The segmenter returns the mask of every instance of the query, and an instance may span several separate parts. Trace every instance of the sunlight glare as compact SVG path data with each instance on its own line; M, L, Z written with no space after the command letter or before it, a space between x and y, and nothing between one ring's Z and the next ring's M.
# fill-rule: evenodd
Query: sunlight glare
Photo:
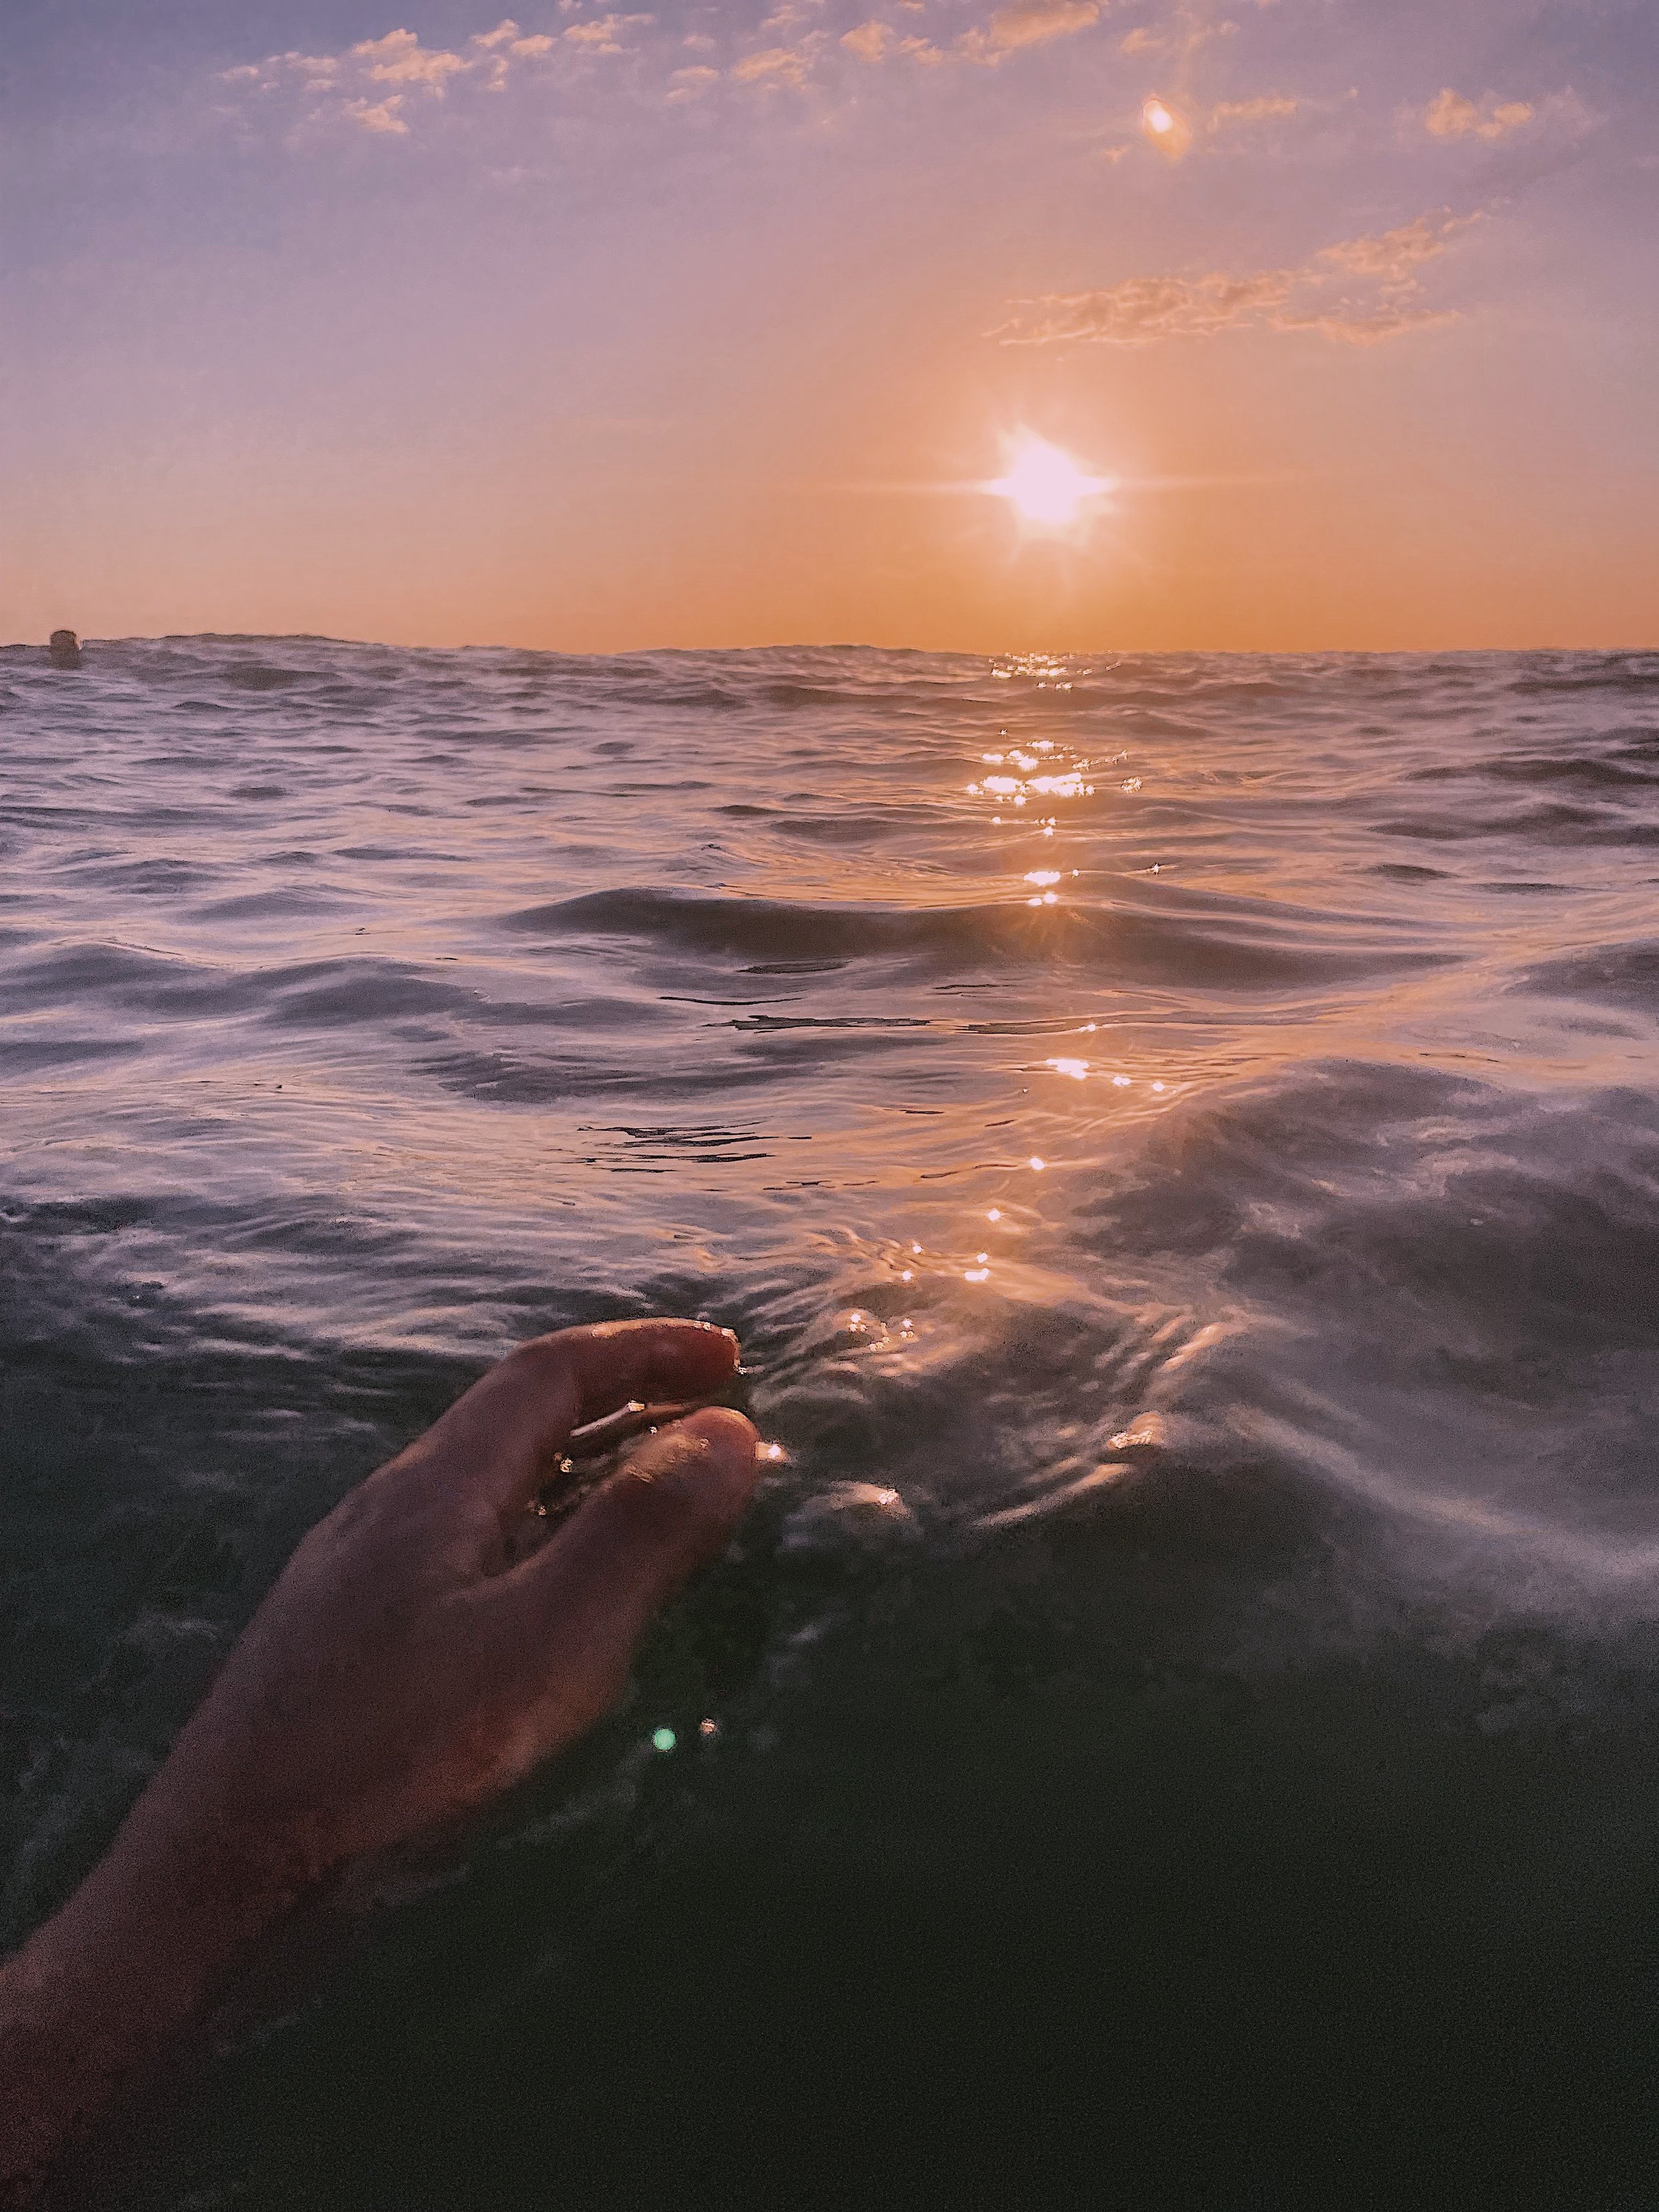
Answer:
M1054 527L1064 527L1074 522L1082 502L1113 489L1113 479L1088 475L1067 453L1032 434L1024 432L1018 441L1006 474L983 484L984 490L1007 498L1025 520Z

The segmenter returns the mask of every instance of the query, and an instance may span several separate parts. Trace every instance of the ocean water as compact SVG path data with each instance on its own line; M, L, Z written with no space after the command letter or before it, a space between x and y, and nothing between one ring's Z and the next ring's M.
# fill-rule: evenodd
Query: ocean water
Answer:
M1659 654L986 659L848 648L573 657L506 650L410 651L304 638L179 637L94 644L77 674L0 652L0 1328L4 1941L19 1940L88 1866L303 1529L516 1340L580 1318L674 1311L740 1330L755 1419L787 1449L734 1547L653 1637L626 1706L448 1862L343 1917L316 1964L238 2020L99 2199L149 2208L1017 2206L1650 2206L1659 2187Z

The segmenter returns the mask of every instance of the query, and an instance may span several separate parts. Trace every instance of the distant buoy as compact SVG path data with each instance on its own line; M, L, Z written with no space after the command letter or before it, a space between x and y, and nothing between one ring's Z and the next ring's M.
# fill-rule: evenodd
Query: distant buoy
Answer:
M78 669L83 665L78 640L75 632L66 629L60 629L52 633L48 647L49 658L52 667L63 669Z

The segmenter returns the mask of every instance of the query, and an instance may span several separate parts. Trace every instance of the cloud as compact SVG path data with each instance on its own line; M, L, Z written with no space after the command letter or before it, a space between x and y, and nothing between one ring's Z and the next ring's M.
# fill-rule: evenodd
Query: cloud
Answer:
M1425 129L1432 136L1447 140L1472 136L1487 142L1500 139L1534 120L1537 111L1532 104L1521 101L1497 102L1490 96L1480 105L1447 88L1443 88L1424 111L1421 118Z
M270 57L261 64L243 64L221 73L221 82L270 91L283 82L297 78L307 93L324 93L334 88L343 66L341 58L307 56L292 51Z
M700 97L719 80L720 71L705 64L682 68L672 72L671 88L665 97L671 104L680 104Z
M889 24L872 20L857 26L842 35L840 42L843 47L866 62L876 63L883 60L898 35Z
M374 82L420 87L438 97L442 97L447 80L471 66L463 57L449 51L423 49L416 33L398 28L378 40L362 42L349 49L350 57L364 64L368 76Z
M628 29L650 24L654 19L650 14L610 14L567 27L562 35L564 40L586 52L600 55L617 55L627 51L619 34Z
M1246 125L1274 118L1287 118L1297 113L1304 103L1293 96L1274 94L1260 96L1242 101L1224 101L1211 109L1207 118L1209 128L1214 131L1235 125Z
M1118 42L1118 51L1127 56L1174 56L1181 63L1189 62L1211 40L1237 37L1240 26L1231 17L1202 17L1189 8L1176 10L1171 21L1162 27L1142 26L1130 31ZM1273 0L1256 0L1259 5L1273 5Z
M1425 108L1403 110L1401 119L1409 142L1422 130L1445 143L1471 153L1477 146L1484 155L1479 172L1483 196L1513 195L1582 157L1588 139L1605 118L1590 110L1571 87L1529 101L1498 101L1489 95L1478 104L1446 87Z
M222 82L262 94L293 90L316 102L301 120L313 125L340 124L386 137L407 137L410 131L409 100L442 101L451 86L470 77L484 90L501 91L513 65L538 58L551 51L556 41L545 34L523 36L516 21L507 17L490 31L472 36L467 53L424 46L416 33L400 27L377 39L360 41L338 55L318 56L291 51L222 72Z
M1443 253L1456 234L1480 218L1442 212L1382 233L1336 242L1297 267L1235 274L1216 270L1193 278L1171 275L1130 278L1112 288L1015 301L1013 319L988 334L1007 343L1039 345L1069 343L1145 345L1180 338L1206 338L1246 328L1315 333L1331 339L1363 345L1456 321L1458 313L1423 301L1418 271Z
M1275 319L1272 327L1282 331L1314 332L1335 341L1358 344L1370 344L1399 336L1454 324L1462 319L1455 310L1402 307L1382 307L1366 312L1335 312L1325 315L1291 316Z
M1106 289L1047 295L1012 303L1018 308L1035 311L992 333L1007 343L1042 344L1067 342L1143 344L1180 337L1204 337L1261 320L1266 313L1288 301L1296 280L1293 271L1263 271L1237 278L1218 271L1193 280L1172 276L1134 277Z
M512 59L537 58L552 51L556 41L549 34L522 35L517 22L507 18L489 33L473 34L469 44L483 51L486 72L483 81L485 90L500 93L505 90L509 76Z
M924 65L938 64L945 59L945 54L929 40L919 36L903 36L887 23L872 19L859 25L842 36L840 45L865 62L876 64L893 57L901 57Z
M958 49L969 59L993 66L1018 50L1079 33L1095 25L1102 12L1101 0L1013 0L994 15L986 27L969 30L958 40Z
M1425 215L1388 232L1342 241L1322 249L1316 258L1358 276L1375 280L1388 289L1398 289L1413 283L1419 268L1443 253L1455 233L1483 219L1479 213L1460 218L1443 213L1432 217Z
M732 74L738 82L769 89L785 86L799 89L805 82L809 57L805 52L783 47L773 47L753 53L734 65Z
M409 126L397 113L403 96L394 94L377 104L372 104L365 98L358 98L347 102L343 112L350 119L370 132L395 135L408 135Z

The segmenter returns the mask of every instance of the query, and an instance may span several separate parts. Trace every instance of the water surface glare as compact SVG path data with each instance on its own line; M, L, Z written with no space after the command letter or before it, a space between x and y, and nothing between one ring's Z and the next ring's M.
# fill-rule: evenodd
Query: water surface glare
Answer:
M218 636L94 644L78 673L0 651L0 1322L9 1443L0 1522L9 1942L88 1864L303 1528L514 1340L577 1319L672 1310L739 1329L756 1417L781 1447L739 1543L654 1636L627 1707L283 2011L226 2049L120 2185L134 2206L968 2204L1632 2206L1659 2203L1659 653L1006 659L844 648L588 657Z

